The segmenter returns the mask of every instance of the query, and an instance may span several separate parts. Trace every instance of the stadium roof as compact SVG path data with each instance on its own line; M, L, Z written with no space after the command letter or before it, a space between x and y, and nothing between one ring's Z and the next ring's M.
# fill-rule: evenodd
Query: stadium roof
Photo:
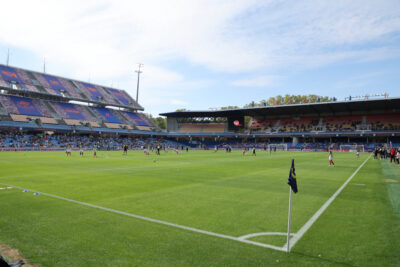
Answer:
M347 101L326 102L303 104L296 104L272 106L255 107L238 109L222 110L185 111L181 111L162 113L159 115L170 117L228 117L243 116L262 117L269 116L273 117L284 116L293 116L316 115L328 114L332 115L339 114L351 114L361 112L380 112L384 111L391 112L400 111L400 98L386 98L382 99L359 100Z

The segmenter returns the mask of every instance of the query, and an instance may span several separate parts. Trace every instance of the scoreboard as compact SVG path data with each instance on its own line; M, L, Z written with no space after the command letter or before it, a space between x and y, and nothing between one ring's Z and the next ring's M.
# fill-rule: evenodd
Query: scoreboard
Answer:
M228 117L228 130L231 131L239 131L239 130L244 128L244 116L237 116L233 117Z

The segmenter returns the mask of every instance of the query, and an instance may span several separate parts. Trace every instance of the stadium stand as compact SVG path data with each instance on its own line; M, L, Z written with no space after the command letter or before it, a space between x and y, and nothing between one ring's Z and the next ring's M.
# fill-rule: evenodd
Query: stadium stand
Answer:
M68 86L64 86L65 83L62 83L60 79L56 77L45 74L42 74L36 73L35 76L39 80L41 84L48 92L52 94L56 94L61 96L65 96L79 98L79 94L72 88Z
M128 133L134 130L151 132L158 128L142 114L136 112L144 109L128 95L125 91L47 74L4 65L0 65L0 126L2 130L8 127L12 129L50 129L58 131L89 131L117 133ZM123 111L107 107L123 108Z
M142 116L144 115L140 115L140 114L127 111L121 111L122 116L128 121L129 121L135 125L137 126L148 127L152 127L151 123Z
M32 103L38 110L43 116L44 117L54 117L51 114L51 113L44 103L43 104L43 100L35 99L31 99Z
M255 118L251 121L250 130L253 131L258 131L271 132L279 128L279 120L275 119L269 119Z
M381 114L367 115L366 118L366 124L371 126L371 130L400 130L400 113L395 113L393 114Z
M101 86L60 77L43 73L25 70L0 64L0 86L11 89L54 95L67 98L73 98L77 100L90 101L124 106L140 110L144 109L140 105L129 96L125 91L117 89L103 87Z
M22 80L25 86L28 91L37 92L39 92L39 89L32 85L28 76L26 72L20 69L17 69L15 70L19 77L21 77Z
M128 145L129 149L142 149L145 147L151 150L155 149L159 145L163 148L177 148L179 147L183 149L184 143L164 138L158 138L139 136L132 137L111 135L107 136L97 135L73 135L55 134L49 135L38 133L24 133L7 131L5 132L0 132L0 151L33 150L40 150L44 151L51 150L64 150L68 144L75 150L78 150L81 145L86 150L90 150L95 145L101 150L120 150L124 144Z
M97 117L102 118L102 120L106 122L111 123L121 124L121 122L120 120L110 109L102 107L91 107L90 109L96 113Z
M179 127L178 132L183 133L222 133L226 132L226 124L222 123L179 123Z
M202 128L202 126L198 124L194 123L181 123L180 125L179 123L179 128L178 132L183 133L200 133Z
M300 117L296 117L292 118L288 118L282 119L280 121L280 127L279 131L284 132L301 132L312 131L314 126L318 125L320 118L318 117L306 117L298 118Z
M54 124L58 124L58 123L54 118L40 117L33 116L21 115L12 114L10 115L14 121L21 122L27 122L38 119L40 120L40 123Z
M10 113L25 115L40 116L41 118L42 114L39 110L37 105L36 106L32 99L15 96L10 96L8 97L4 97L8 100L6 101L7 105L6 108L10 108Z
M102 118L102 122L104 123L105 127L112 129L130 129L128 130L134 129L135 125L130 124L127 121L121 114L118 110L114 110L102 107L91 107L90 109L95 113L97 117ZM144 130L145 129L138 129L140 130ZM145 130L150 130L151 129L147 129Z
M202 130L200 130L204 133L221 133L225 132L226 128L226 126L225 124L217 123L210 123L202 125Z
M74 126L79 126L86 125L90 127L103 127L114 129L136 129L146 131L150 131L155 128L149 121L144 119L140 114L132 112L122 112L101 107L91 107L63 102L57 102L38 99L33 99L15 96L0 95L0 115L9 115L13 121L20 122L29 122L36 119L40 119L39 123L52 124L64 124ZM135 118L135 120L131 119L127 119L121 114L129 114L128 118Z
M4 107L7 113L12 114L19 114L19 112L15 105L12 101L9 96L6 96L0 95L0 101Z
M362 116L356 115L343 115L341 116L331 116L325 117L323 118L324 122L327 131L352 131L356 130L356 125L360 124L362 120Z
M0 72L3 83L2 83L5 87L9 87L13 89L22 90L28 90L20 77L15 69L7 66L1 65L0 66Z
M190 111L161 114L168 117L167 131L160 131L143 113L139 113L143 108L124 91L94 84L8 66L0 65L0 132L13 131L14 136L23 133L24 137L21 142L8 136L2 144L17 144L33 142L44 142L36 133L55 133L46 140L54 143L77 140L88 142L95 139L101 143L114 142L114 136L142 136L146 139L156 136L163 136L167 141L180 140L178 144L194 146L215 145L221 146L232 145L238 148L256 145L261 148L274 143L284 143L288 149L324 149L328 146L338 148L342 145L362 144L366 149L373 149L375 144L390 143L397 143L400 132L399 98L390 99L289 105L219 111ZM72 135L76 140L60 137L65 134ZM96 139L100 135L110 135L109 138ZM212 118L225 118L218 120Z
M91 100L99 102L103 102L115 104L115 100L111 99L107 93L99 86L83 82L74 82L80 90L86 94L89 98Z
M105 92L106 91L108 90L110 93L111 94L123 104L129 106L130 104L131 106L134 101L124 92L116 89L110 88L105 88Z
M51 103L51 104L62 119L84 120L93 120L88 113L86 113L76 105L69 103Z
M362 115L342 115L340 116L331 116L319 117L315 116L307 117L289 117L277 119L253 119L250 126L250 130L254 132L300 132L323 131L331 132L336 131L355 131L358 125L362 124Z

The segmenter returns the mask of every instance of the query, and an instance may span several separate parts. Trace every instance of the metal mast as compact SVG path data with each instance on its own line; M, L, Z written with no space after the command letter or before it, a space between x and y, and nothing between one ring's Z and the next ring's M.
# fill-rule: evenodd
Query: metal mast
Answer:
M137 74L137 87L136 102L138 103L139 88L140 76L141 72L142 74L141 68L143 65L142 63L138 63L138 70L135 70L135 71Z
M6 64L8 67L9 63L10 53L9 48L7 54Z

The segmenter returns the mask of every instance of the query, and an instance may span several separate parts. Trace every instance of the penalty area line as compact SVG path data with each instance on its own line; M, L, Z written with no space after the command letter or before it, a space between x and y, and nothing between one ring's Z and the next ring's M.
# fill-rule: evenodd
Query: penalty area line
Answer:
M309 229L322 214L336 198L347 185L353 178L369 159L371 158L372 154L354 171L354 172L337 191L330 197L314 215L309 219L293 237L289 240L290 244L290 248L291 250L294 246L302 237ZM285 252L287 249L287 244L288 246L287 242L282 248L283 248Z
M3 185L16 188L23 190L28 190L32 192L36 192L42 195L49 197L74 203L80 205L86 206L97 209L118 214L126 216L135 218L141 220L168 226L181 229L206 235L220 238L227 239L239 242L253 245L261 247L268 248L280 251L286 251L281 247L272 245L244 239L237 237L212 232L195 228L164 221L147 217L126 212L104 207L92 204L63 197L47 193L29 189L4 183L0 183L0 185Z

